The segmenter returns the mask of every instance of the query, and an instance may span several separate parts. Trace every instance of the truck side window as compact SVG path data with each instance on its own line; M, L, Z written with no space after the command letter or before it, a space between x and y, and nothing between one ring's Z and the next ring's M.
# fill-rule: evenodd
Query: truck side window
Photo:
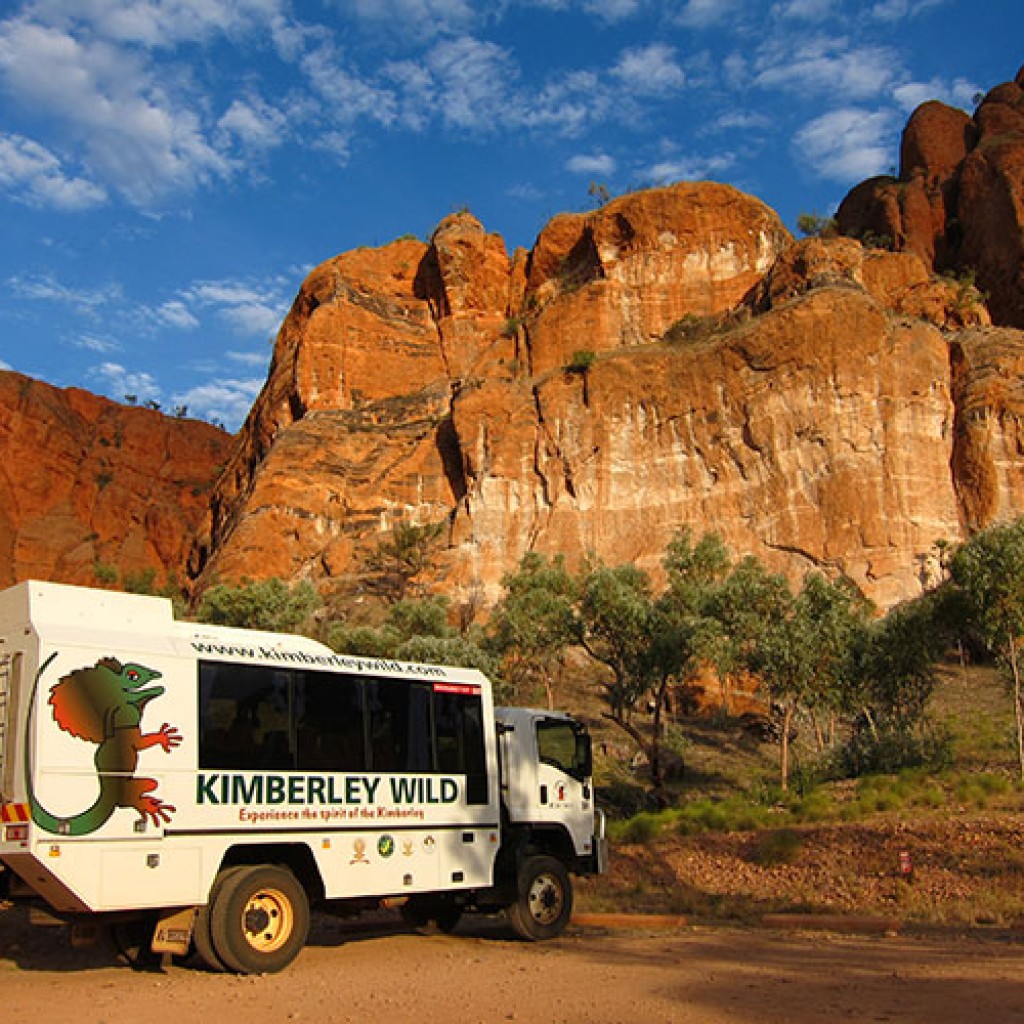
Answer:
M541 720L536 723L538 756L541 762L552 766L581 781L587 777L589 767L585 755L586 744L578 742L579 733L572 723L553 719Z
M431 728L429 709L430 690L425 684L408 684L400 680L377 678L369 681L367 685L372 770L379 772L428 772L432 771Z
M314 672L295 672L295 704L297 755L296 768L301 771L362 772L366 766L363 697L363 683L358 677Z
M290 673L286 670L235 664L204 662L200 664L200 700L199 759L200 767L210 769L256 769L287 770L292 768L294 759L290 730L291 710Z
M434 712L437 764L437 771L446 774L464 774L466 778L467 804L487 803L487 781L484 748L483 718L480 696L434 692Z

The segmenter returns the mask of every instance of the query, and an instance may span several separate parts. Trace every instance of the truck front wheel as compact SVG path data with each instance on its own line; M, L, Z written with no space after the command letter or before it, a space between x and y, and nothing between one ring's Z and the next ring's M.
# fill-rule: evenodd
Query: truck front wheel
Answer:
M519 869L517 880L517 899L508 909L508 918L517 935L529 941L551 939L562 933L570 918L572 910L572 888L567 870L560 860L547 855L534 855L525 859Z
M245 974L278 972L292 962L305 944L310 924L309 906L305 891L289 869L268 865L245 868L229 873L214 897L210 919L210 934L218 958L230 970Z

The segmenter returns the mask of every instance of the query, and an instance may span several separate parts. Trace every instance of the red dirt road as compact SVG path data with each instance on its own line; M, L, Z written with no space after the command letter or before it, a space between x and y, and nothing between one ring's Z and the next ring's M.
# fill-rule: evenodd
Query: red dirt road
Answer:
M435 1024L515 1021L574 1024L821 1024L844 1021L904 1024L1024 1024L1024 941L1019 938L866 938L794 934L761 930L699 929L668 933L571 929L561 940L544 944L517 943L491 922L464 925L456 935L420 936L384 926L371 930L319 917L310 944L287 971L273 976L233 977L175 965L156 973L132 972L101 951L70 951L62 929L31 928L9 918L0 921L0 1018L7 1024L250 1024L373 1022Z

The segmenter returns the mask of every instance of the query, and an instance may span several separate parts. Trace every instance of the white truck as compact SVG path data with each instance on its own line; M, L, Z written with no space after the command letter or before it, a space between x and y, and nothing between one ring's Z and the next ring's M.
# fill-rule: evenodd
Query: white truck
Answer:
M39 582L24 582L0 592L0 883L8 899L33 901L83 932L104 924L127 945L161 954L196 952L213 969L244 973L278 971L290 963L305 944L312 906L353 913L387 904L400 906L408 920L453 928L463 911L504 912L525 939L553 938L566 926L573 905L570 875L602 872L606 856L603 815L594 808L590 737L580 722L557 712L493 707L490 682L476 670L347 656L303 637L175 621L169 600Z

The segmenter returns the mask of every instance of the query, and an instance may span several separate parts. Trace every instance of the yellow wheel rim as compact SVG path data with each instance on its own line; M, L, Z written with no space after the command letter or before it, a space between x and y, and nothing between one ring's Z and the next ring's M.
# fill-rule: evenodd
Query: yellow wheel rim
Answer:
M253 949L262 953L270 953L279 949L288 941L294 926L294 914L291 902L285 894L278 889L265 888L253 893L243 910L243 930L246 940Z

